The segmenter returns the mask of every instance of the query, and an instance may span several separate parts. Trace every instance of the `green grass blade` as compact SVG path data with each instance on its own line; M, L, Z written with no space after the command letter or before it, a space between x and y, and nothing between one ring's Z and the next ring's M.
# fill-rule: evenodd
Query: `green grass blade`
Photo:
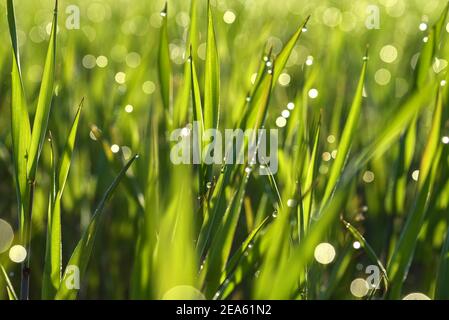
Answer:
M208 24L207 31L206 54L204 86L204 121L205 129L218 128L220 107L219 97L220 93L220 68L219 59L216 42L214 26L210 2L208 2L208 11L207 18Z
M191 90L193 110L194 121L196 121L198 125L198 134L197 141L194 142L198 151L202 150L203 144L202 137L204 133L204 120L200 89L199 84L197 73L193 56L190 56L189 60L190 62ZM206 177L205 166L203 163L202 159L197 159L200 160L199 179L199 191L200 195L204 195L206 191L206 183L205 179Z
M171 117L171 90L172 81L171 76L172 71L171 67L169 46L168 29L168 19L167 2L164 8L161 13L162 21L162 25L160 31L159 43L158 62L158 74L160 85L160 89L162 100L166 113Z
M138 155L131 158L120 172L106 191L96 209L89 225L86 231L78 243L67 265L70 266L77 266L79 269L79 273L80 279L83 279L92 253L95 240L100 224L100 220L104 208L107 202L125 175L127 171L132 164L138 157ZM61 284L56 295L56 299L60 299L65 300L76 299L78 290L69 288L67 285L70 275L65 272L61 282Z
M313 184L315 179L316 173L316 167L318 156L317 158L318 152L318 146L321 129L321 120L320 120L317 127L314 139L313 149L310 158L309 165L307 169L306 177L304 181L304 185L303 190L307 191L302 200L303 204L304 211L303 224L304 224L303 231L306 231L308 229L310 222L310 217L312 212L313 190Z
M20 229L23 234L24 231L26 204L28 200L27 162L29 145L31 138L31 131L25 95L22 80L19 49L18 45L13 0L7 0L7 13L9 28L13 50L13 57L11 77L11 125L13 149L14 165L20 213L19 215Z
M343 219L341 219L342 222L352 235L360 244L363 249L367 254L371 261L377 264L381 271L384 280L385 290L386 292L388 289L388 277L387 272L383 264L376 254L374 250L369 244L359 231L352 225L348 222Z
M205 216L199 237L197 246L201 257L203 257L207 251L212 237L215 233L217 229L222 216L226 210L225 192L232 175L234 165L228 164L230 165L226 165L222 173L219 177L213 192L211 202L212 203ZM249 114L249 123L248 128L259 129L264 123L268 109L273 77L272 74L267 72L251 103L251 112ZM237 150L237 153L242 152L242 150Z
M308 16L304 22L297 30L293 35L288 41L279 54L276 58L276 65L273 72L273 86L275 85L287 62L299 38L303 32L306 28L310 16Z
M440 90L437 95L433 117L432 124L425 149L421 161L416 202L408 216L397 245L392 257L388 264L388 273L391 279L392 287L389 297L395 299L400 298L403 280L407 274L408 269L413 258L414 252L420 231L425 218L428 207L431 194L433 190L436 173L438 169L441 155L440 134L442 119L443 102Z
M233 197L230 204L227 209L219 226L214 234L214 237L209 250L202 273L205 274L206 293L206 297L211 298L217 290L220 283L220 274L224 271L230 252L233 240L239 219L242 205L249 177L247 173L242 179L239 188Z
M6 271L3 266L3 265L0 264L0 267L2 271L2 274L4 278L6 283L6 287L8 294L9 300L18 300L17 294L16 294L8 275Z
M344 128L342 134L338 148L338 152L334 163L331 168L328 181L324 193L322 200L322 205L325 205L332 195L334 191L345 165L353 140L353 138L357 130L358 120L360 116L363 97L363 89L367 66L367 55L364 59L363 65L356 91L352 103L346 123Z
M415 87L422 87L428 79L431 66L436 53L439 47L441 31L447 16L449 7L449 3L448 3L440 16L438 20L433 26L421 51L415 71Z
M42 299L52 299L60 285L62 264L61 255L62 251L61 238L60 203L59 192L57 195L56 178L56 169L54 152L51 131L49 140L50 144L50 156L51 178L51 187L49 199L47 221L47 229L45 254L44 269L42 283Z
M449 229L446 233L446 238L442 247L440 259L437 279L436 283L435 294L435 299L444 300L449 300Z
M220 282L223 283L234 271L236 269L244 254L249 248L250 245L254 240L259 232L266 226L270 219L270 217L266 217L247 237L244 242L243 242L232 256L221 275Z
M65 146L63 152L59 161L58 178L58 182L57 187L60 193L62 194L66 183L70 168L71 160L75 145L77 134L78 126L84 99L83 99L80 104L77 111L67 138Z
M40 154L44 141L46 135L48 120L50 112L54 88L55 68L56 46L57 24L57 18L58 0L55 3L51 34L42 77L41 84L33 126L31 138L27 168L28 178L33 181L36 174L36 169Z

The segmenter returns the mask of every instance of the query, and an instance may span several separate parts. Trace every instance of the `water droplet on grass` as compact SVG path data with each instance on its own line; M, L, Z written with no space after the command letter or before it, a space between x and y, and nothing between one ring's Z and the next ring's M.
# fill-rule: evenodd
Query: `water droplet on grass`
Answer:
M13 230L9 223L2 219L0 219L0 253L2 253L8 250L13 242L14 234Z
M12 246L9 252L9 259L15 263L21 263L26 260L27 255L27 251L23 246L19 245Z

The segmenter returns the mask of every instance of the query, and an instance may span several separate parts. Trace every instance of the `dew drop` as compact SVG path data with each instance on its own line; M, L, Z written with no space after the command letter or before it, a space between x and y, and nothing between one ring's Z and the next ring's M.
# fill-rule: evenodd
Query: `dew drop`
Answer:
M368 283L365 279L361 278L357 278L351 282L350 289L352 295L358 298L361 298L365 296L369 293L369 287Z
M420 31L424 31L427 30L427 24L423 22L421 24L420 22L419 29Z
M23 246L19 245L12 246L9 252L9 259L15 263L21 263L26 260L27 255L27 251Z
M415 293L411 293L407 295L402 299L404 300L432 300L429 297L422 293L417 292Z
M281 112L281 116L284 118L289 118L290 114L289 110L284 110Z
M110 148L113 153L118 153L120 149L120 148L117 144L113 144Z
M291 208L296 206L297 204L297 203L296 199L288 199L287 204L288 207L292 207Z
M317 262L324 265L329 264L334 260L336 254L335 249L330 243L321 243L316 246L316 247L314 251L314 256Z

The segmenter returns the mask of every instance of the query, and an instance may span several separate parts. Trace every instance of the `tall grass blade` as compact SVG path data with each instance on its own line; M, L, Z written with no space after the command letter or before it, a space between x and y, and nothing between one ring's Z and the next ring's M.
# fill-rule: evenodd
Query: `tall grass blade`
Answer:
M132 164L138 157L138 155L134 155L127 163L116 177L112 183L105 192L96 209L89 225L73 252L67 266L74 266L78 268L80 279L83 279L92 253L95 240L98 229L99 228L103 210L107 202L125 175L127 171ZM68 284L72 275L68 273L67 268L62 279L61 284L56 294L56 299L66 300L75 299L77 296L78 291L68 286Z
M44 67L36 111L34 119L30 145L27 169L28 177L31 181L34 181L36 173L36 169L40 154L44 141L46 135L48 120L50 112L54 87L55 68L56 46L57 24L57 19L58 1L55 1L53 20L48 49Z

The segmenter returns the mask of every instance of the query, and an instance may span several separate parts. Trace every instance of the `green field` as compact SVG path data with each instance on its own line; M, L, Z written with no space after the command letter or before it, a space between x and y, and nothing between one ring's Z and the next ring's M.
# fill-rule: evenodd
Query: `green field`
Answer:
M171 1L87 0L62 1L2 0L0 4L0 279L0 299L417 299L449 299L449 83L449 21L447 1L401 0L313 0L211 0ZM174 164L170 157L177 144L169 135L177 128L201 148L207 147L207 141L197 141L191 131L193 120L200 124L200 134L210 129L277 129L278 145L268 151L277 156L278 170L270 172L268 163L225 163ZM232 150L237 153L249 145L245 144ZM223 145L226 157L230 149Z

